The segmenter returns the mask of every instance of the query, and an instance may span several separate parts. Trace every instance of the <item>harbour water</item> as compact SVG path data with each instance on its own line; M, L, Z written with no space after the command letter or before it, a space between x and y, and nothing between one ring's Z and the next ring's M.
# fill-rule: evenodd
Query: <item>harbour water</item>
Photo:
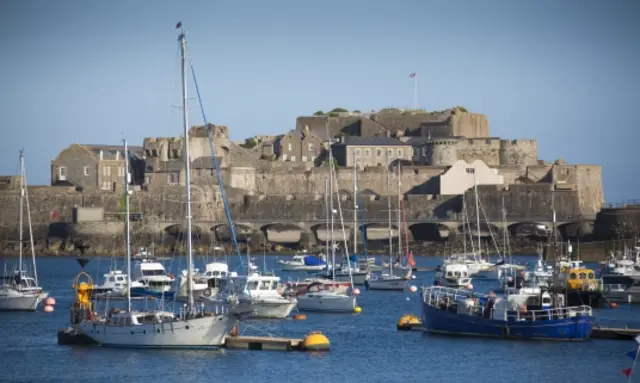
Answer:
M632 362L625 354L636 346L635 341L595 340L584 342L527 342L423 335L417 332L399 332L394 325L403 313L419 313L419 294L407 292L368 291L362 286L359 304L363 310L361 314L332 314L308 313L308 320L256 320L241 324L241 333L293 337L302 337L310 331L321 331L331 340L331 351L322 353L230 350L210 351L138 350L61 346L57 345L56 333L68 323L68 308L74 299L71 280L81 269L74 258L43 257L38 259L39 282L57 301L55 312L16 313L0 312L0 343L3 351L0 360L3 382L112 382L116 381L243 382L416 382L566 382L578 380L582 382L623 382L627 379L619 371L631 366ZM598 321L640 328L640 307L621 305L615 309L594 310ZM86 269L98 283L113 261L108 258L92 258ZM266 256L265 261L269 270L275 270L284 280L304 277L304 273L280 272L276 260L290 257ZM167 270L177 275L185 266L183 257L164 261ZM418 272L414 285L432 284L434 272ZM442 259L435 257L415 257L420 267L436 266ZM477 290L488 290L495 282L475 280L473 284ZM514 257L518 263L533 261L533 257ZM203 268L204 257L195 257L196 267ZM238 259L230 258L231 270L238 265ZM263 258L258 256L255 262L262 268ZM7 268L15 261L7 257ZM123 269L121 258L119 268Z

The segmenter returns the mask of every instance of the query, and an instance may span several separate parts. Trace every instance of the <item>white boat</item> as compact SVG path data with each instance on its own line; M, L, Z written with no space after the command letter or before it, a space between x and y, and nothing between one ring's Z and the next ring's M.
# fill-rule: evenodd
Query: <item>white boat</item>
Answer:
M134 256L135 259L150 259L154 258L154 255L152 251L144 247L140 247L139 250Z
M318 275L318 277L322 278L329 279L339 282L351 282L355 285L365 285L367 280L370 278L370 273L367 271L360 271L359 269L346 267L335 270L334 273L330 265L329 268Z
M198 299L204 292L209 286L207 280L198 278L199 270L192 268L191 272L192 278L191 276L192 282L191 286L194 299ZM176 299L182 301L188 299L188 292L189 288L188 283L190 274L188 270L182 270L181 274L179 278L179 283L178 290L176 295Z
M504 276L517 274L520 270L524 270L526 268L524 266L515 264L502 264L498 265L495 265L488 269L482 270L471 276L476 279L496 280L500 280Z
M122 271L118 270L112 270L108 273L103 275L104 281L102 285L96 286L93 289L93 298L106 297L125 297L128 286L127 276Z
M19 240L20 246L17 270L10 276L5 275L3 283L0 287L0 311L35 311L40 303L49 295L38 285L35 252L28 194L24 161L24 153L20 150L20 198L19 203L20 207L19 216ZM24 209L26 207L31 252L33 277L29 276L23 267L23 243Z
M381 274L372 276L367 282L367 288L371 290L384 290L403 291L407 288L410 278L405 278L390 274L386 273Z
M139 348L209 348L222 346L225 338L236 322L236 318L221 308L216 307L211 310L198 310L199 306L195 304L191 288L189 288L187 302L180 311L179 315L163 311L136 312L131 309L131 289L128 288L126 313L113 313L110 317L102 318L92 315L92 319L82 321L79 326L83 333L104 346ZM179 38L181 53L183 114L185 177L185 205L187 257L188 273L192 272L193 257L192 242L191 179L189 147L189 126L187 117L186 70L186 45L185 34L182 29ZM127 144L125 140L125 171L126 240L127 276L131 276L131 261L129 209L129 169ZM187 278L191 282L191 274ZM216 168L218 176L220 171ZM219 188L223 187L221 182Z
M281 259L278 263L282 266L282 270L289 271L320 271L326 268L326 262L321 258L316 256L305 254L300 255L296 254L292 259L287 261Z
M194 279L197 284L206 284L207 286L205 290L199 295L200 298L215 299L219 291L222 280L230 276L237 276L237 273L230 273L229 270L228 264L223 262L213 262L205 265L205 271L203 274L195 276Z
M298 310L303 311L341 312L353 312L357 305L356 296L352 295L348 295L343 292L333 289L331 285L315 282L308 286L308 288L297 297L298 303Z
M346 293L351 286L351 281L340 282L325 278L306 278L302 280L291 281L285 282L285 293L289 295L290 294L296 295L302 291L305 291L311 284L315 283L319 283L327 285L329 289L337 292Z
M217 304L223 304L229 307L232 312L245 313L250 312L250 317L255 318L284 318L289 316L292 310L296 307L297 301L295 297L285 297L279 291L280 277L273 275L263 275L255 272L248 276L231 276L221 281L221 285L220 290L215 298L205 301ZM235 308L228 306L235 304Z
M166 297L171 297L173 293L172 289L175 278L173 275L167 273L166 270L161 262L154 260L144 259L137 263L136 273L131 286L131 291L134 296L145 295L152 295L156 296L163 295Z
M436 282L443 286L450 287L467 287L472 281L469 270L466 264L457 264L454 263L450 264L444 264L440 266L436 272L436 277L435 275Z

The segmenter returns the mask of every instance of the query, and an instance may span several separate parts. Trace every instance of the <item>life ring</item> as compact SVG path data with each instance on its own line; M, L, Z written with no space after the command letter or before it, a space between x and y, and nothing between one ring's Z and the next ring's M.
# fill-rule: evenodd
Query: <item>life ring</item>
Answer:
M203 295L206 297L210 297L212 294L212 292L210 288L208 288L204 290Z

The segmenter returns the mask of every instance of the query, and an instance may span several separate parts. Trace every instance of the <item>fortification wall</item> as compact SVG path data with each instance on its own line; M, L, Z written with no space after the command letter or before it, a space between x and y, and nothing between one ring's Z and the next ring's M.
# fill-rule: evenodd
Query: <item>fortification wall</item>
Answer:
M456 138L441 138L437 139L434 139L426 144L427 150L427 154L426 163L432 166L450 166L459 159L458 152L461 141Z
M469 139L460 141L458 147L458 158L467 162L470 163L478 159L483 161L489 166L500 166L500 160L499 156L500 148L500 139L494 138L488 138L484 139Z
M452 113L450 124L452 128L452 132L454 136L460 136L472 138L477 138L490 137L489 122L487 116L481 114L461 112L457 109L453 115Z
M538 160L537 141L530 139L518 139L516 140L500 140L499 149L499 163L502 165L510 165L529 166L536 165Z

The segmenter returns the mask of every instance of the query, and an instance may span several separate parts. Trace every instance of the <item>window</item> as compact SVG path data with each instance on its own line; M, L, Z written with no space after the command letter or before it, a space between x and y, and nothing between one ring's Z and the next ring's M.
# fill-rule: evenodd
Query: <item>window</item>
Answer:
M307 160L307 156L302 156L301 159L302 162L306 162Z
M358 156L360 155L360 149L355 149L355 155Z
M287 161L287 156L288 155L284 154L282 156L282 161Z
M370 157L371 153L371 150L367 148L367 149L364 150L364 153L365 157Z
M313 143L308 143L308 151L311 152L314 150L314 146Z
M466 168L466 173L469 174L475 174L475 168Z
M111 185L109 181L106 181L102 182L101 188L103 191L107 191L111 189Z
M118 169L118 176L123 177L125 172L124 171L124 167L122 166L121 165Z
M178 181L176 174L172 173L168 175L168 183L171 185L176 184Z
M378 149L377 148L376 153L378 157L382 156L382 149Z
M422 149L422 156L425 157L427 156L427 149L428 148L424 147Z
M413 154L411 154L415 157L419 156L419 149L415 148L413 148Z
M83 172L84 176L88 176L89 174L89 167L86 165L84 165L83 168Z
M150 184L151 179L150 176L146 176L145 179L145 184Z
M288 145L288 151L293 151L293 145L294 144L290 143Z
M311 156L311 161L314 162L315 162L316 158L316 156Z
M103 166L103 176L107 176L107 177L111 175L110 169L112 169L108 166Z
M403 151L402 149L398 149L397 151L397 155L398 157L402 157L403 155Z
M391 157L393 156L393 149L388 149L387 152L388 156Z
M295 162L296 161L296 157L295 156L291 156L290 159L290 161Z
M67 171L66 167L59 167L58 171L59 173L59 177L62 178L66 177L67 173Z

